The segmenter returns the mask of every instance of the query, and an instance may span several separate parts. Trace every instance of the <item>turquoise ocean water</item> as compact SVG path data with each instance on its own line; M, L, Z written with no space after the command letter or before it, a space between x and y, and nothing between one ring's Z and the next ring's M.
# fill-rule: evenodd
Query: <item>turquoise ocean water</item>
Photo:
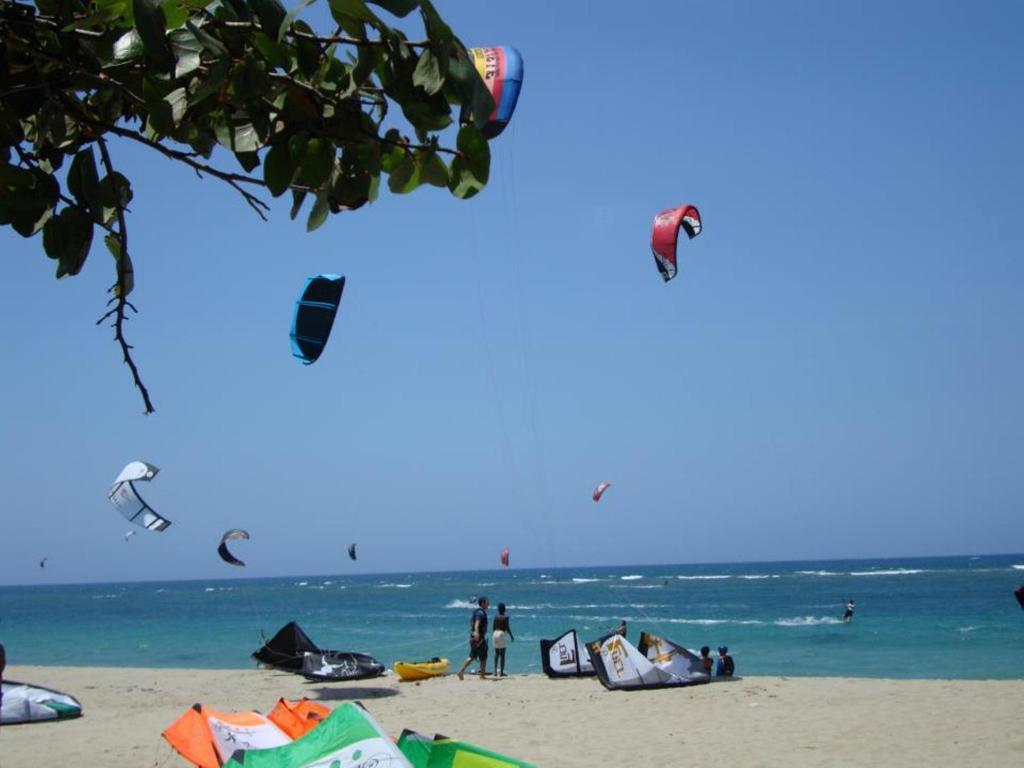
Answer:
M629 620L629 636L635 643L642 628L659 633L689 647L728 645L736 659L738 674L767 675L988 679L1024 679L1024 614L1011 593L1024 579L1024 555L548 569L194 581L123 583L0 588L0 636L11 664L217 668L251 668L250 653L283 624L294 619L324 648L368 652L387 664L439 655L458 661L466 656L471 600L486 593L494 608L500 600L508 605L516 640L508 652L509 672L541 672L538 640L575 627L586 640L596 638L623 618ZM846 598L857 601L855 620L846 626L839 619Z

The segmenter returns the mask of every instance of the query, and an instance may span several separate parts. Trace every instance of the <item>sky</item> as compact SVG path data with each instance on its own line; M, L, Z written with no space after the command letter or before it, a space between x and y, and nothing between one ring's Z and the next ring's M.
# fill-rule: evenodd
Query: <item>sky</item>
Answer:
M0 584L16 584L453 570L497 567L500 549L510 547L513 568L1024 552L1024 237L1022 4L929 2L640 2L477 3L436 0L441 13L467 45L511 44L522 52L526 73L516 114L492 147L491 182L469 202L432 188L380 200L308 234L281 198L265 224L227 187L132 146L114 144L114 162L134 183L129 228L137 281L128 336L157 412L147 417L108 326L97 326L114 272L101 242L78 277L57 281L39 240L1 231L0 354L4 362L0 407ZM290 355L288 331L295 298L307 276L343 273L348 282L330 343L316 365L304 367ZM162 471L142 493L173 526L123 540L129 526L105 499L112 478L131 460L149 461ZM648 248L653 215L684 202L700 206L705 232L680 246L678 278L664 284ZM253 537L234 546L246 570L224 565L214 553L222 531L238 526ZM590 499L599 481L613 483L599 504ZM316 6L302 16L324 28ZM358 562L344 551L358 541Z

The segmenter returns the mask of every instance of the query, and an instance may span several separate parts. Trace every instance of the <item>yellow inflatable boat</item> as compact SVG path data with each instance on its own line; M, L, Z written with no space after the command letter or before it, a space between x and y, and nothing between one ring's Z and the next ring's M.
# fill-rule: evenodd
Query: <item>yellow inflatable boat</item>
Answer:
M408 681L422 680L447 674L449 670L449 661L445 658L435 657L429 660L409 662L398 661L394 663L393 668L401 680Z

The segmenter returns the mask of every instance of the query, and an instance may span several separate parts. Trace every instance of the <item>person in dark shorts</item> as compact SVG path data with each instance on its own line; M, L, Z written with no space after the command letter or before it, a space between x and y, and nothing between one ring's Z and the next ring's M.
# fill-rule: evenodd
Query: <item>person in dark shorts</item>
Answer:
M2 708L2 700L3 696L2 691L3 674L6 666L6 660L5 649L2 643L0 643L0 708Z
M853 617L855 604L854 600L851 599L847 601L842 619L845 624L851 622Z
M510 626L510 618L506 613L506 605L500 601L497 607L498 613L493 622L494 672L496 676L505 676L506 640L515 641Z
M474 610L471 619L470 649L469 656L465 661L457 674L460 680L464 679L464 673L467 667L475 660L479 660L480 666L479 674L481 679L485 677L488 652L488 645L486 637L488 622L487 610L489 602L486 596L482 596L478 598L478 608Z

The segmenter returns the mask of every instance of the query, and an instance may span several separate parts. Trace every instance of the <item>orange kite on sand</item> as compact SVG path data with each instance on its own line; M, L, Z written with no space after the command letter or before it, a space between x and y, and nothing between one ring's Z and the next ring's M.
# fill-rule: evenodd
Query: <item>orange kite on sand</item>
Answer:
M163 736L181 756L199 768L220 768L237 749L266 749L283 745L301 737L327 717L331 711L328 707L305 698L295 703L281 698L268 716L252 711L225 713L196 703L163 732Z

